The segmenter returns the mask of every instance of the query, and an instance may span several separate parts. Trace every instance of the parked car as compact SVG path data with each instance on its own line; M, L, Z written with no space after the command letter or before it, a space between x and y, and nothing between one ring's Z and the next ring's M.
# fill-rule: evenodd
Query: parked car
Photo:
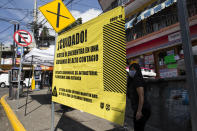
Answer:
M6 73L2 74L0 76L0 87L3 88L11 86L9 84L9 75ZM29 78L25 78L25 80L23 82L23 87L27 87L28 86ZM31 86L32 77L31 79L30 77L30 81L29 86ZM22 85L22 80L21 83Z
M5 74L1 74L0 77L0 87L3 88L10 86L9 85L9 79L8 74L4 73Z
M141 69L143 77L156 77L156 74L152 69L146 68L141 67Z
M141 67L141 71L144 78L150 77L154 77L152 78L156 77L156 74L152 69ZM126 67L126 71L129 72L129 67Z
M23 87L28 87L28 82L29 84L29 88L31 86L32 78L30 78L30 82L29 83L29 78L25 78L25 80L23 82Z

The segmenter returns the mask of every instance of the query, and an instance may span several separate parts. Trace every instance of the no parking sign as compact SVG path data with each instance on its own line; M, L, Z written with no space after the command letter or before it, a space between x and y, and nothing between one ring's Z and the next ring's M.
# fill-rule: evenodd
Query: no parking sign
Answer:
M32 43L32 37L30 33L24 30L19 30L15 32L14 35L14 41L20 46L26 47Z
M28 32L24 30L19 30L15 32L13 36L14 37L14 41L18 44L16 45L22 46L22 47L21 51L22 49L20 56L21 54L20 65L18 77L18 87L17 91L18 89L17 96L18 101L17 104L17 108L18 110L19 102L19 91L21 79L21 75L22 63L23 51L23 47L26 47L32 43L32 37L29 32Z

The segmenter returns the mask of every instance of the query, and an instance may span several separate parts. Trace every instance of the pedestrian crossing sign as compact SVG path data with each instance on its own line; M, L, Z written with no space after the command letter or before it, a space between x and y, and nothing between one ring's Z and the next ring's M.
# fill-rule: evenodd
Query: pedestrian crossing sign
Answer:
M66 7L62 1L63 0L55 0L51 2L46 4L47 5L44 5L40 7L39 8L39 9L53 28L57 33L61 31L63 29L71 24L75 21L75 19Z

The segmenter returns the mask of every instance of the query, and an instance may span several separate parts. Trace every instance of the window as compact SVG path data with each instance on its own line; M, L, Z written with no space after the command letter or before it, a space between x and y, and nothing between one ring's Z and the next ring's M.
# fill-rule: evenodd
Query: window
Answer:
M118 6L123 5L124 5L130 1L131 0L118 0Z

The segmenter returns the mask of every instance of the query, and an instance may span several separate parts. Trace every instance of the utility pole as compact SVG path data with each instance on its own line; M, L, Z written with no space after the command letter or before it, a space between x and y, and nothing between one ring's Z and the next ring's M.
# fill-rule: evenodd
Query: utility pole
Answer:
M2 56L2 47L3 43L1 41L1 46L0 59L0 64L1 66Z
M17 57L17 53L18 45L16 43L14 48L16 49L15 54L15 58L18 58ZM19 23L18 25L17 23L17 30L15 31L18 31L20 27ZM14 61L14 66L16 66L16 59Z
M37 0L34 0L34 22L37 23Z
M195 73L194 62L192 48L191 40L190 35L190 30L188 20L188 12L186 2L186 0L178 0L178 15L180 24L181 34L182 41L184 54L184 58L186 69L187 83L189 92L190 108L192 127L192 131L197 131L197 123L196 125L197 119L197 88L196 77L197 77Z
M13 45L11 46L12 48L11 47L12 51L12 69L15 65L15 42L13 38ZM11 84L10 82L9 91L9 98L11 99L13 96L13 91L12 93L13 89L13 83ZM16 31L16 23L14 23L14 34Z
M38 31L37 18L37 12L38 14L37 9L37 0L34 0L34 16L33 27L33 31L34 39L37 47L38 45L39 47L38 42Z
M16 66L15 65L15 44L16 46L14 39L13 40L12 53L12 67ZM16 31L16 24L14 24L14 34Z

